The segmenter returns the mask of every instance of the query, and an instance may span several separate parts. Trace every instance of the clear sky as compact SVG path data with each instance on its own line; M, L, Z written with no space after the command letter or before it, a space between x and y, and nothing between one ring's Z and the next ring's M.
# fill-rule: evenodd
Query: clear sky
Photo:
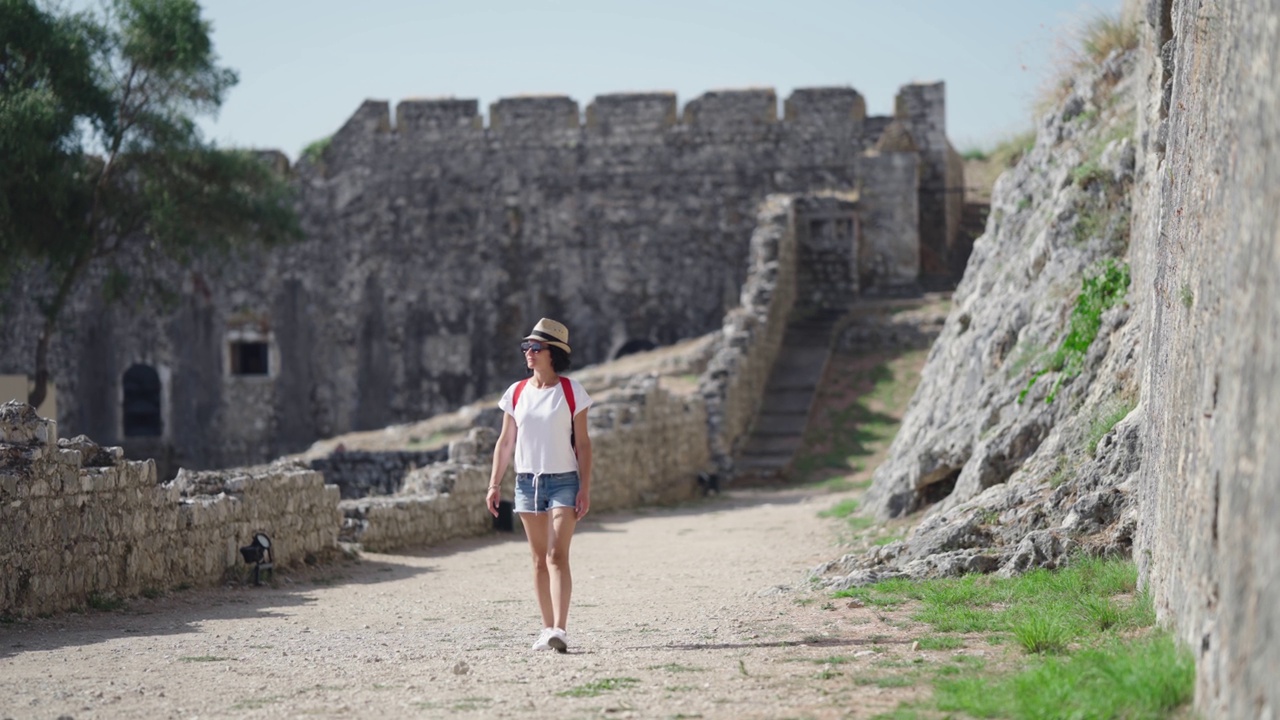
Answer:
M498 98L522 94L563 94L575 98L583 109L596 94L663 89L676 92L680 105L710 89L773 86L782 100L795 87L852 85L867 98L869 114L890 114L897 87L910 81L946 81L948 133L958 150L985 146L1032 125L1031 104L1074 27L1098 12L1119 12L1118 0L479 0L203 0L221 62L241 74L217 120L203 123L206 133L222 145L280 149L295 159L304 145L335 132L364 100L448 96L479 99L483 113Z

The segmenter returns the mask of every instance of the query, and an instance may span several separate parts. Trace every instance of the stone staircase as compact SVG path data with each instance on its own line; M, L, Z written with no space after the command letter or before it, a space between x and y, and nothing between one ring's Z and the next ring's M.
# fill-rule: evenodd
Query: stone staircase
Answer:
M735 460L734 484L738 486L781 482L801 447L816 389L823 375L830 351L831 335L837 321L847 313L846 309L822 309L808 312L790 321L785 332L783 348L774 366L762 400L761 408L748 439L739 451Z

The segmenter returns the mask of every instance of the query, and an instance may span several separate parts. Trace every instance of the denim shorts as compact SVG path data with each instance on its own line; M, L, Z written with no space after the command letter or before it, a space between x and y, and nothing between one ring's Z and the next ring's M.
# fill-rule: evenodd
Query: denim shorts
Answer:
M517 473L516 478L515 501L515 513L544 513L553 508L562 507L574 508L580 485L579 474L575 471L564 473L556 473L536 475L529 473Z

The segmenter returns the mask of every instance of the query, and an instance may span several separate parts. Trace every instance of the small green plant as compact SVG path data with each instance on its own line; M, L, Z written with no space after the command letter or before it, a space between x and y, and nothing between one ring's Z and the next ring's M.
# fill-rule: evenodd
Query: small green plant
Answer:
M142 588L141 595L148 599L156 599L163 596L163 590L153 587Z
M595 697L609 691L631 687L639 683L639 679L626 677L618 678L603 678L557 693L561 696L572 697Z
M230 660L232 658L210 655L204 655L200 656L185 656L178 658L182 662L221 662Z
M985 161L989 159L989 156L987 152L979 148L972 148L962 152L962 158L967 161Z
M301 153L301 157L306 159L313 163L321 162L325 153L332 143L332 136L328 136L317 140L310 143L304 147Z
M1013 623L1010 629L1014 637L1023 648L1032 653L1060 653L1066 650L1072 635L1070 628L1053 615L1035 613Z
M1180 296L1180 301L1185 308L1190 309L1194 303L1194 295L1189 283L1183 283L1181 287Z
M1106 184L1111 178L1110 172L1100 166L1096 160L1090 159L1073 168L1071 173L1074 184L1082 188L1086 188L1093 183Z
M859 509L859 500L851 498L841 501L831 508L819 512L817 516L825 518L845 518L850 516Z
M1024 211L1030 208L1032 204L1031 198L1024 196L1017 201L1016 210L1020 212Z
M1136 407L1136 403L1130 399L1122 399L1103 405L1096 416L1092 418L1086 431L1085 442L1087 451L1090 456L1095 456L1098 445L1102 439L1108 433Z
M1056 370L1059 374L1057 380L1045 399L1047 403L1053 403L1059 389L1065 381L1078 375L1083 370L1085 356L1101 327L1101 317L1104 311L1114 306L1124 298L1130 283L1129 266L1109 258L1096 274L1085 277L1070 318L1067 333L1058 349L1048 360L1045 366L1031 377L1027 385L1019 394L1018 402L1023 402L1030 389L1042 375Z

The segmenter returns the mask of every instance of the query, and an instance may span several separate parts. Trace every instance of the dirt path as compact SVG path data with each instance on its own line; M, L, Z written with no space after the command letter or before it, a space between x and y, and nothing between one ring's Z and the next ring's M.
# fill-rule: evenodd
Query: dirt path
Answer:
M528 650L539 629L525 545L516 535L461 542L411 555L375 555L281 580L275 588L227 588L132 601L126 609L0 625L0 718L199 717L700 717L704 718L863 717L894 708L912 689L859 683L910 653L911 636L870 609L852 608L807 589L806 569L839 555L840 520L819 519L816 513L851 495L815 489L741 490L683 507L588 518L574 542L575 591L568 656Z

